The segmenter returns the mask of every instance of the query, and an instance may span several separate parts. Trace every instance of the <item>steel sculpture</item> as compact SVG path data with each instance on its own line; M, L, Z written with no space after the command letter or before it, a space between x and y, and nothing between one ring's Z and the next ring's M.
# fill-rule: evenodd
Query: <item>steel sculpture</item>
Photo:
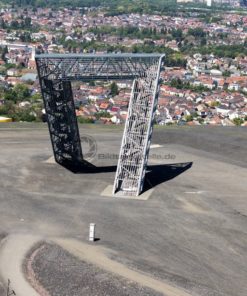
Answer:
M89 164L84 161L81 147L79 131L76 116L71 85L71 81L112 80L134 79L133 83L128 112L120 152L116 175L112 193L116 195L137 196L141 193L143 187L150 146L154 120L155 111L157 106L159 89L160 76L160 72L164 55L156 54L42 54L36 56L36 62L44 104L46 112L52 145L56 162L63 165L80 163L86 166Z

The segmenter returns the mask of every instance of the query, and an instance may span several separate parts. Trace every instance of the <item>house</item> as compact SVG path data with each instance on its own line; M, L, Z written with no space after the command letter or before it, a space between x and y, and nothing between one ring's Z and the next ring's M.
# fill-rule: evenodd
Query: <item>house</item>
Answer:
M234 111L230 111L228 115L230 120L234 120L235 118L239 118L239 116L238 112Z
M223 105L218 106L220 107L216 107L216 110L217 114L224 116L228 116L228 115L230 111L230 109Z
M120 109L120 107L114 106L112 108L107 111L112 115L115 115L119 113Z
M208 76L204 75L200 75L202 76L198 76L197 81L194 82L194 84L199 86L202 85L205 87L206 87L212 90L215 86L215 84L212 78Z
M19 78L13 77L7 77L6 80L7 83L13 85L19 84L21 81Z
M224 79L221 79L217 80L217 86L219 89L223 89L225 86L225 80Z
M28 63L28 69L33 70L37 69L36 68L36 62L33 60L29 60Z
M240 85L239 84L235 82L236 83L232 82L234 83L230 83L228 86L228 89L234 91L239 91L240 89Z
M7 74L8 76L12 76L13 77L14 76L18 76L19 71L15 68L11 68L7 70Z
M101 110L107 110L109 107L109 103L104 102L100 104L99 107Z
M216 115L214 116L209 120L207 122L211 125L221 125L222 123L222 121L220 117Z
M222 72L219 70L215 69L211 69L210 72L211 76L216 77L222 76Z

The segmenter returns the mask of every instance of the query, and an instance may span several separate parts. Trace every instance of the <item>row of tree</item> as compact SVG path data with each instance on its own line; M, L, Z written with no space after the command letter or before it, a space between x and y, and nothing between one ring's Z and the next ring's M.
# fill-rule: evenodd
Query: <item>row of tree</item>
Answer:
M220 45L204 46L193 48L190 49L190 54L196 53L200 53L204 55L211 54L213 54L218 57L223 58L231 58L233 59L239 56L246 56L247 54L247 42L246 40L244 44L228 45Z
M198 85L198 86L191 85L191 83L187 81L184 81L179 78L175 78L171 80L169 84L171 85L169 86L179 89L185 89L192 90L198 92L208 91L209 89L206 87L202 85Z
M119 52L126 53L124 52L133 53L161 53L166 55L166 59L165 62L166 66L173 67L185 67L187 63L186 59L185 59L180 55L176 56L175 51L170 48L163 45L157 45L152 41L146 41L142 44L136 44L130 47L125 46L122 44L115 44L113 45L95 41L86 41L80 42L73 40L67 40L63 39L58 42L63 45L65 49L72 53L81 52L86 52L105 51L110 53L115 51L115 53Z
M7 22L2 18L0 18L0 28L3 29L8 29L19 30L17 29L33 31L34 29L32 22L30 17L26 17L22 16L18 19L12 20L11 22Z
M193 36L197 39L206 37L207 33L203 29L199 27L197 28L189 29L187 35L180 29L168 29L164 27L159 30L155 28L140 28L136 26L124 26L118 27L106 26L102 26L98 27L91 28L87 31L92 32L100 37L102 35L115 35L121 37L127 37L141 39L149 38L157 40L157 39L166 38L168 34L178 41L182 41L186 36Z
M175 10L177 6L177 2L173 0L137 0L133 1L129 0L103 0L105 1L97 0L72 0L74 1L66 0L10 0L12 1L6 0L0 0L5 4L11 4L12 6L16 6L21 7L19 6L46 7L57 7L55 8L64 7L108 7L108 13L113 14L135 12L146 13L155 11L164 12L168 10Z

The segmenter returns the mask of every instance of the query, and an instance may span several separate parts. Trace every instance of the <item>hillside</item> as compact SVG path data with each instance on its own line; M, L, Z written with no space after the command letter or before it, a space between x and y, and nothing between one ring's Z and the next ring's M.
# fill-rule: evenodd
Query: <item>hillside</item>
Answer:
M21 6L25 6L29 5L35 7L61 7L65 6L82 7L94 7L105 6L114 9L126 11L133 10L133 9L146 11L152 9L157 9L161 10L169 8L174 8L176 5L176 0L133 0L135 1L127 0L103 0L105 1L97 0L76 0L72 1L68 0L10 0L12 1L6 0L1 0L0 2L3 4L8 4Z

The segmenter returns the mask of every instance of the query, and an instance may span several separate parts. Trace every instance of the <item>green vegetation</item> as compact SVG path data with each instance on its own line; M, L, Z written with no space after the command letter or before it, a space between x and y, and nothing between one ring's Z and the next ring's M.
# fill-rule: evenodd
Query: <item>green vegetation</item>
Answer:
M78 116L80 117L77 117L78 122L83 124L87 124L94 123L94 120L92 118L88 118L82 117Z
M244 123L244 120L240 118L234 118L233 121L234 124L238 126L239 126Z
M200 16L200 17L202 20L203 21L206 23L218 23L222 21L224 19L220 16L216 15L216 16L210 12L208 12Z
M202 28L196 27L198 28L190 29L188 31L188 35L191 35L195 37L196 38L201 38L206 36L206 34L203 30Z
M9 116L15 121L24 121L29 122L36 121L36 114L33 109L34 108L17 108L19 107L15 108L13 113L11 112L7 115Z
M32 24L31 19L30 17L25 17L22 15L17 19L10 21L12 22L7 22L2 18L0 18L0 27L1 29L14 30L26 30L27 32L24 32L25 35L29 34L28 36L30 36L30 34L29 32L33 32L38 31L39 27ZM29 42L29 40L25 41L25 40L22 42Z
M185 118L186 122L190 122L193 121L193 116L192 115L189 115L185 116Z
M13 102L9 101L2 106L0 106L0 115L3 115L11 118L15 121L25 121L29 122L36 121L40 121L39 116L37 116L37 113L33 107L27 107L21 108L14 104Z
M226 70L221 74L225 77L230 77L231 76L231 72L227 70Z
M205 55L209 54L213 54L218 57L223 58L231 58L233 59L239 56L246 56L247 54L247 44L239 44L235 45L224 45L204 46L197 47L193 46L190 46L182 49L183 52L187 52L191 54L198 53Z
M11 102L7 102L3 105L0 105L0 115L9 115L9 111L10 113L13 109L14 111L14 104Z
M11 118L15 121L40 121L42 114L41 109L42 111L42 106L41 95L37 94L31 95L28 86L24 84L18 84L13 87L6 89L2 87L0 89L0 95L5 101L4 105L0 105L0 115L4 115ZM24 101L28 103L22 107L20 107L19 103Z
M99 36L104 35L113 35L118 36L121 38L125 37L141 39L142 40L146 38L149 38L153 40L158 40L165 37L167 33L168 32L164 29L160 29L162 30L159 32L154 28L147 28L139 29L138 27L134 26L119 27L105 26L100 26L102 27L97 27L91 28L87 31L94 33L94 34Z
M14 6L22 6L45 7L52 7L56 8L63 7L101 7L103 6L108 8L107 13L110 15L115 15L125 13L132 13L130 12L139 13L150 13L156 11L160 13L170 11L175 11L177 6L176 0L136 0L132 1L128 0L103 0L105 1L97 0L72 0L74 1L66 0L9 0L2 0L2 3Z
M98 120L103 117L104 118L111 118L110 112L109 114L107 111L100 111L94 114L94 115L96 118Z
M198 118L198 122L201 124L203 124L204 123L204 119L202 118Z
M187 89L192 90L196 92L201 92L210 90L208 88L202 85L196 86L192 85L188 82L185 82L178 78L174 79L173 78L169 84L172 88L173 87L179 89Z
M110 93L113 97L117 95L118 95L119 92L118 87L116 83L117 82L113 82L110 87Z
M5 91L4 94L4 99L7 101L11 101L15 103L20 102L26 100L28 100L30 97L30 92L28 87L24 84L17 84L17 85L13 87L15 88L11 88Z
M220 102L218 101L213 101L212 103L211 101L210 107L216 107L220 106Z
M126 53L124 52L135 53L159 53L166 54L165 65L172 67L185 67L187 62L183 57L183 55L176 52L170 48L163 45L156 45L154 41L150 40L146 40L143 44L136 44L130 47L125 46L121 44L106 44L105 42L95 41L88 41L80 42L73 40L69 40L65 41L65 35L60 38L58 42L63 45L65 49L72 53L78 52L78 49L84 52L104 51L109 52L119 52Z

